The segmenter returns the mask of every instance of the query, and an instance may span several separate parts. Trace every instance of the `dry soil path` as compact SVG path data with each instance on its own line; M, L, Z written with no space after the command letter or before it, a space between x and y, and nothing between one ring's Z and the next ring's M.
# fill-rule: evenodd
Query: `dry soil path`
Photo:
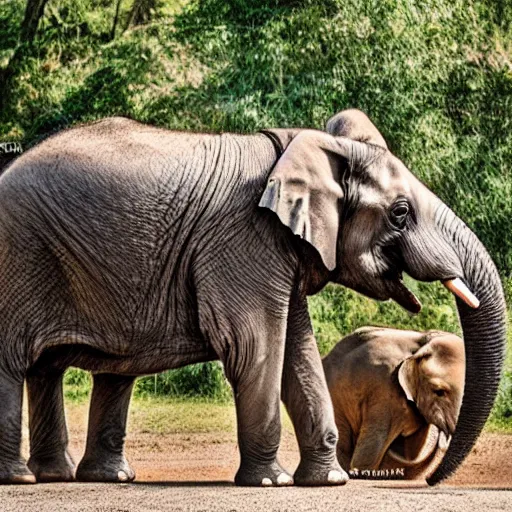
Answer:
M233 487L232 480L239 461L235 433L181 434L158 434L142 430L131 432L127 444L128 456L137 473L137 483L120 485L102 484L40 484L32 486L0 486L0 512L34 511L39 512L69 511L132 512L171 510L182 511L288 511L292 512L311 511L428 511L512 511L512 436L492 434L483 435L472 453L455 477L439 487L429 488L423 483L391 481L352 481L340 488L247 489ZM298 461L296 444L292 432L284 431L280 458L286 467L293 469ZM83 451L84 423L71 428L71 450L76 460Z

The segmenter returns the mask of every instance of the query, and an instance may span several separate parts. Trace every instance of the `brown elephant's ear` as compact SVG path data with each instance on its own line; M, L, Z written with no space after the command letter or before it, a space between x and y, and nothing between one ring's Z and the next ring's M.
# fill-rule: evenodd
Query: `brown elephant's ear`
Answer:
M301 237L315 247L328 270L333 270L336 266L336 253L339 224L338 202L344 196L337 180L342 158L347 159L350 154L352 142L343 138L335 138L322 132L311 130L302 130L292 141L276 164L268 180L266 188L261 198L259 205L275 212L283 224L289 227L293 233Z
M416 379L414 366L414 362L411 357L402 362L399 369L398 374L398 380L400 385L406 396L409 401L415 402L414 398L416 393Z
M408 400L416 402L418 379L418 366L421 360L432 355L432 347L427 343L413 355L402 362L398 371L398 381Z
M337 136L343 136L356 141L373 144L381 147L384 149L388 149L387 145L383 137L377 128L370 120L366 114L359 110L355 109L349 109L340 112L329 119L326 126L326 131L332 135Z

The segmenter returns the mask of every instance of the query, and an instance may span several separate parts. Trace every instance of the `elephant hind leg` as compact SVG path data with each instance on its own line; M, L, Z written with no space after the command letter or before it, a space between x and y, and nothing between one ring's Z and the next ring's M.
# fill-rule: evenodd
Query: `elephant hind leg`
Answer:
M30 447L31 453L28 466L35 476L38 482L73 481L75 470L73 461L67 449L68 439L64 409L62 384L63 376L63 370L50 370L46 372L42 371L30 372L27 376L27 384L29 408Z
M20 453L21 437L21 427L23 392L23 384L24 380L22 375L13 376L11 372L5 371L0 364L0 484L27 484L36 482L35 476L28 468L25 462L21 457Z
M111 482L128 482L134 480L135 474L124 456L124 443L126 432L126 423L131 394L135 378L131 376L126 376L111 374L95 374L90 409L86 451L77 469L76 476L77 480L82 481Z

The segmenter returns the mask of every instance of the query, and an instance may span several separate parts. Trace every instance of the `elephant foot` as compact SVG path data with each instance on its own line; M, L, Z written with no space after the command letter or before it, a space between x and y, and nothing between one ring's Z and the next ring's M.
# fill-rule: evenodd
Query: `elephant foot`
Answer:
M84 457L78 466L76 473L76 480L86 482L98 482L127 483L135 480L135 473L123 455L112 455L108 457Z
M242 463L235 477L235 484L239 486L254 486L258 487L285 486L291 486L294 482L292 478L276 461L268 465L261 465L246 463Z
M0 462L0 484L32 484L36 483L36 477L28 468L24 461L17 461L8 463Z
M294 475L295 484L301 486L329 486L342 485L346 484L349 479L348 475L337 462L326 464L322 464L317 462L305 460L302 459Z
M37 479L37 482L67 482L75 480L75 464L66 450L64 453L52 456L41 457L33 456L29 459L28 466Z

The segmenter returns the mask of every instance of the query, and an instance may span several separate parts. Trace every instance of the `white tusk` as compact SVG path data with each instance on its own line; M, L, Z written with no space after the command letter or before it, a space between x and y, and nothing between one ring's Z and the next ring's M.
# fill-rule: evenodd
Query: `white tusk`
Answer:
M439 433L438 445L439 449L443 451L446 451L448 447L451 440L451 436L447 436L442 432Z
M443 285L455 295L465 302L469 306L476 309L480 306L480 302L476 296L469 289L462 281L459 277L451 280L443 281Z

